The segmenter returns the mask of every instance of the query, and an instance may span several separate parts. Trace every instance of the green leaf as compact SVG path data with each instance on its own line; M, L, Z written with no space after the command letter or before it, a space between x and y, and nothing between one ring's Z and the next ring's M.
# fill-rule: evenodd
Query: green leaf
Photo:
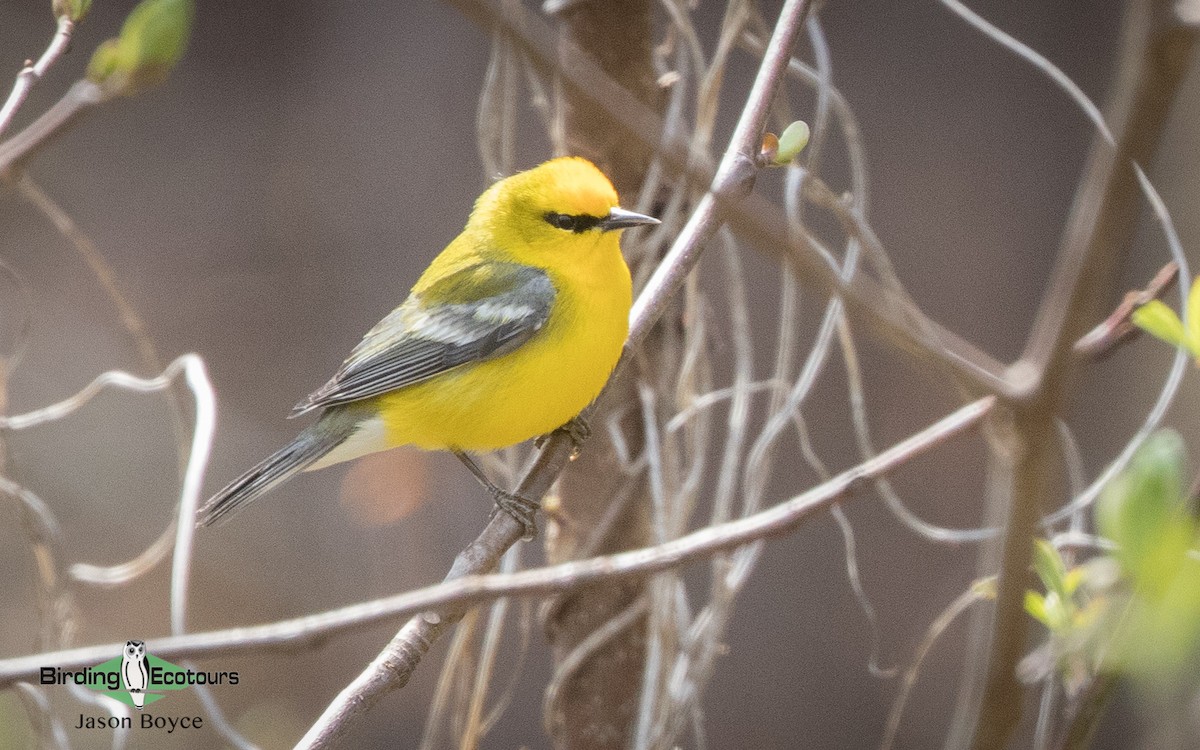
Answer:
M1044 598L1044 611L1051 630L1057 633L1065 633L1069 628L1072 619L1068 611L1069 603L1065 602L1055 593L1049 591Z
M165 78L185 52L195 9L191 0L143 0L131 13L124 24L120 37L120 43L130 65L137 66L143 74L149 74Z
M120 54L118 39L110 39L100 44L93 54L87 70L87 78L96 83L103 83L113 77L119 65Z
M1200 356L1200 276L1193 283L1189 292L1186 313L1186 321L1187 347L1194 356Z
M1040 622L1049 629L1051 629L1051 623L1046 608L1045 597L1038 593L1033 591L1026 591L1024 598L1024 608L1029 615Z
M90 9L92 0L52 0L52 10L56 18L67 17L73 22L77 23L85 17Z
M1088 569L1081 565L1068 570L1063 580L1063 586L1067 595L1073 597L1078 590L1080 586L1085 580Z
M803 121L797 120L788 125L779 137L778 152L774 159L774 163L781 166L790 163L803 149L808 143L810 136L809 126Z
M1047 592L1056 594L1062 601L1066 602L1070 600L1065 583L1066 571L1063 561L1057 550L1047 541L1043 539L1035 539L1035 545L1033 565Z
M1180 436L1173 431L1163 430L1152 435L1135 455L1128 469L1105 487L1096 508L1097 525L1102 534L1113 540L1120 547L1114 554L1124 572L1138 585L1158 590L1169 582L1195 536L1193 524L1185 512L1183 500L1184 445Z
M1135 309L1130 317L1134 324L1148 333L1174 346L1189 346L1182 322L1176 313L1164 303L1159 300L1151 300L1150 302Z
M1178 572L1157 598L1135 596L1121 621L1121 632L1112 658L1118 660L1120 665L1149 687L1168 687L1182 678L1190 680L1200 645L1200 564L1186 559Z
M194 14L193 0L143 0L128 16L117 39L106 42L94 54L88 73L90 79L105 86L110 94L131 95L163 82L185 52Z

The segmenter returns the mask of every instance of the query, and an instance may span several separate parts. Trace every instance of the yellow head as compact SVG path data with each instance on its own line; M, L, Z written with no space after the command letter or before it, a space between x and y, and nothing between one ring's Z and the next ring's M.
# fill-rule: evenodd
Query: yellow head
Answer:
M610 248L616 248L618 230L643 224L657 224L658 220L619 208L616 190L602 172L588 160L578 157L563 157L548 161L535 168L513 175L494 184L479 197L467 226L467 233L485 233L520 260L538 265L554 262L553 255L584 250L601 243Z

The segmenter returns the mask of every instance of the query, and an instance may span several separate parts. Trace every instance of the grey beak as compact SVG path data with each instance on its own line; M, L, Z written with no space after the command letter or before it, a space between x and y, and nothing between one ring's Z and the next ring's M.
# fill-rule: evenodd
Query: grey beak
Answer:
M658 219L619 208L615 206L600 223L600 228L605 231L628 228L643 225L653 225L661 223Z

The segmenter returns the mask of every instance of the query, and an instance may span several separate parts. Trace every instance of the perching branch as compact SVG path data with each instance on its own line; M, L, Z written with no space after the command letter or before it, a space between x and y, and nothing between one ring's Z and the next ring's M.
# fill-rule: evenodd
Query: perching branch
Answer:
M708 527L652 547L507 574L464 574L436 585L368 602L275 623L147 640L148 650L165 659L199 658L269 648L299 648L328 639L329 635L400 617L435 611L455 613L506 596L540 596L561 592L589 582L616 577L639 576L671 569L716 553L790 533L838 502L843 502L872 481L921 456L983 421L997 401L989 396L965 406L892 447L809 490L751 516ZM121 647L119 642L0 660L0 688L37 677L40 667L51 664L70 671L104 660ZM415 629L414 623L427 621L418 615L404 627ZM515 538L522 532L513 520Z

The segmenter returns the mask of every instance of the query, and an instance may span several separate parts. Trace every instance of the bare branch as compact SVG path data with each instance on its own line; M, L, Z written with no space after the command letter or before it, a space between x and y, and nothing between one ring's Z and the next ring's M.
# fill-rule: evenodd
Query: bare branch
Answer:
M53 138L61 134L84 114L97 105L105 101L106 97L101 87L90 80L83 79L76 82L59 101L27 127L8 140L0 143L0 177L10 178L20 171L26 161L51 142Z
M98 247L63 208L26 173L20 173L15 183L21 195L44 216L75 249L87 265L114 306L123 327L133 340L143 365L148 371L160 371L164 369L158 352L148 332L146 323L120 286L116 274ZM76 563L68 571L75 580L101 586L113 586L143 575L156 567L172 549L178 530L174 518L156 540L134 558L123 563L106 566ZM168 387L166 393L172 428L176 438L177 458L181 482L186 482L193 455L193 442L185 423L185 417L176 389ZM193 395L198 398L199 391L193 390Z
M719 552L790 533L837 502L843 502L865 484L930 451L981 422L995 406L995 397L984 397L965 406L874 457L805 492L751 516L708 527L653 547L506 574L466 575L425 588L361 604L269 624L148 640L147 647L156 655L169 659L195 658L269 648L297 648L327 639L332 634L386 620L435 610L456 612L503 597L548 595L605 578L642 575L672 569ZM106 644L0 660L0 687L35 678L41 666L52 664L64 669L78 669L109 657L123 644ZM450 621L427 615L413 619L404 627L426 632L413 624L423 620L438 632Z
M984 579L973 584L944 609L929 627L916 651L911 665L905 672L897 695L890 710L883 738L880 744L880 750L891 750L896 738L907 701L915 684L924 661L938 639L959 616L975 603L988 600L993 595L994 580Z
M215 396L202 359L194 354L185 354L174 360L157 378L141 378L122 371L109 371L101 374L76 394L57 403L20 415L0 415L0 430L21 430L63 418L78 410L107 387L113 386L139 392L157 392L169 389L181 373L194 398L196 419L178 504L179 511L188 520L194 516L213 441L215 429ZM194 523L178 524L172 573L171 597L172 629L175 634L183 633L186 616L186 601L190 570Z
M18 74L14 86L0 111L0 136L4 133L10 125L16 113L24 102L33 88L66 50L70 43L75 24L67 14L58 16L56 31L51 41L37 62L28 61Z
M1178 279L1180 269L1177 262L1169 261L1159 271L1145 288L1128 292L1114 311L1105 320L1075 342L1073 348L1078 354L1095 357L1106 356L1116 346L1132 337L1138 330L1131 321L1131 316L1136 308L1162 296L1168 292Z

